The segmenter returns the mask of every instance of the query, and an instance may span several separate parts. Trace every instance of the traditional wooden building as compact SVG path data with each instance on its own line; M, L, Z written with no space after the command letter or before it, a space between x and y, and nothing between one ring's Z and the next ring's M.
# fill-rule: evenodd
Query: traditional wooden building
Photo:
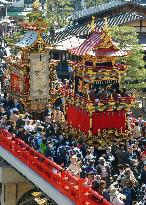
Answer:
M104 22L104 18L107 17L108 19L108 25L111 27L116 25L119 26L130 26L134 27L139 35L139 40L140 44L143 44L145 51L146 49L146 6L141 5L139 1L111 1L111 2L104 4L91 8L85 10L79 11L73 14L70 19L70 25L65 27L60 30L56 31L52 39L52 34L45 37L46 42L50 43L53 38L53 42L56 46L51 56L61 61L58 66L58 73L64 76L69 76L67 61L70 57L68 53L68 49L70 49L76 45L82 43L87 37L91 31L91 27L89 25L91 24L92 16L96 17L95 18L95 27L99 29L103 28Z
M127 133L126 118L126 113L130 110L134 103L134 97L126 95L121 95L120 89L120 85L121 79L128 67L121 61L121 63L117 62L117 59L120 57L126 56L127 52L120 50L112 40L108 32L107 24L102 31L97 30L92 31L86 40L79 46L74 48L69 51L72 55L76 56L76 61L70 61L70 65L74 70L75 73L74 78L74 89L66 92L66 109L67 121L72 127L81 131L87 134L92 133L92 135L97 136L103 132L108 132L112 133L111 130L115 130L112 132L124 134Z
M0 20L7 16L7 8L10 4L11 3L5 0L0 0Z
M35 2L33 5L32 20L31 22L23 22L22 25L26 31L23 37L20 41L15 44L15 49L20 50L16 56L12 55L6 58L6 61L10 77L9 82L10 80L9 86L7 92L11 98L15 99L15 98L20 100L28 110L38 112L40 112L44 110L49 100L51 87L49 79L50 75L52 75L51 68L49 70L49 51L50 47L46 43L43 38L43 34L47 27L47 25L44 20L42 14L39 10L39 3Z

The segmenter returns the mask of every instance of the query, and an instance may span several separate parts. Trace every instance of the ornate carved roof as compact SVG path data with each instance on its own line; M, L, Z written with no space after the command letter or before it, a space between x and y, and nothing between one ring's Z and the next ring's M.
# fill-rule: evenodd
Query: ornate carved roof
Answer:
M110 35L106 32L105 33L104 29L101 31L96 31L92 32L86 40L79 46L75 48L71 49L70 50L71 53L75 55L82 56L86 55L87 54L93 56L126 56L127 54L127 52L125 52L119 49L112 40Z

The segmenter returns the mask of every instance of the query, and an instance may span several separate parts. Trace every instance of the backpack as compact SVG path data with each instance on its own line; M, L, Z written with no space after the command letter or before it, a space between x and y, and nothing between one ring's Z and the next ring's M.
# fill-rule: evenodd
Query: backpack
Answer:
M105 178L109 175L108 174L106 166L99 165L101 169L101 173L100 174L101 178Z

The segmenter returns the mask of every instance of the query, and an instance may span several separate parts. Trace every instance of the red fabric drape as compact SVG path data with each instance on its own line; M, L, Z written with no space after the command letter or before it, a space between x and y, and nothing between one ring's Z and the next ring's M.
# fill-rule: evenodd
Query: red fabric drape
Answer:
M11 80L11 90L15 92L20 92L20 76L14 73L11 73L10 82Z
M93 134L97 134L98 130L109 129L116 129L124 131L125 129L125 122L126 118L125 115L125 111L115 111L109 112L111 111L108 111L104 112L94 112L92 115L92 130ZM86 133L89 131L90 127L90 114L84 110L71 105L68 105L67 110L67 122L73 126L73 127L81 130L82 131Z
M79 129L84 132L87 133L89 131L90 127L90 117L89 113L84 110L80 108L74 107L76 106L68 105L67 108L67 122L75 128Z
M30 76L26 75L24 77L24 85L25 83L24 87L25 85L24 91L25 89L25 93L29 93L30 86L29 77Z
M100 130L107 129L118 129L119 131L121 128L123 132L125 129L125 122L126 118L125 115L125 111L111 111L113 112L108 111L106 112L94 112L92 115L92 130L93 134L97 134L99 128Z

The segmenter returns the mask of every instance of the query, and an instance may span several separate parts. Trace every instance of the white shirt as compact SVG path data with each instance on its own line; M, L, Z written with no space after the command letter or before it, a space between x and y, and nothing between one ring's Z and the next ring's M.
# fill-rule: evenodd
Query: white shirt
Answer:
M31 125L25 125L24 128L26 130L33 131L34 129L35 128Z
M118 195L113 196L115 195L111 196L110 197L110 202L114 205L124 205L124 202L123 201L119 199Z

